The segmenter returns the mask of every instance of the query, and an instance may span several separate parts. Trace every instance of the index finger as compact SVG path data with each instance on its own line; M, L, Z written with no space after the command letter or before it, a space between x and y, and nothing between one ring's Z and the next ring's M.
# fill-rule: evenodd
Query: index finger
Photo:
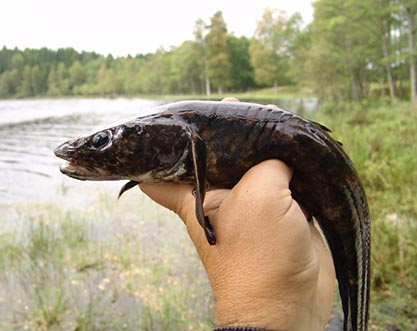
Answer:
M191 213L190 206L194 206L194 197L192 194L193 186L191 185L174 183L160 183L156 184L141 183L139 186L141 190L153 200L159 204L169 209L179 215L183 220L187 218Z

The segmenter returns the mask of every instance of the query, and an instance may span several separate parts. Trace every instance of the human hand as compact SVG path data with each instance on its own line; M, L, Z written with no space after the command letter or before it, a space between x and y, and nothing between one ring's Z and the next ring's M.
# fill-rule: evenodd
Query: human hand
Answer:
M308 223L302 210L292 198L289 186L291 171L285 164L277 160L268 160L255 166L248 171L232 190L218 189L207 192L204 205L205 214L210 217L218 241L213 247L208 244L203 230L195 218L195 200L192 194L193 186L177 184L140 184L140 188L155 201L177 213L183 221L205 267L213 292L216 314L216 324L220 326L248 326L273 330L322 330L330 317L335 281L335 275L331 256L320 235L312 223Z

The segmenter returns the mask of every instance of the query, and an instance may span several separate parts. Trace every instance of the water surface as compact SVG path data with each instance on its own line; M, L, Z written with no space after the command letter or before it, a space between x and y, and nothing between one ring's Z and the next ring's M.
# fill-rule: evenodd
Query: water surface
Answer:
M145 113L162 102L153 100L133 99L43 99L39 100L6 100L0 101L0 200L2 204L16 202L51 199L56 193L57 188L77 182L60 174L59 165L63 162L54 156L53 149L60 143L68 139L100 128L120 120Z

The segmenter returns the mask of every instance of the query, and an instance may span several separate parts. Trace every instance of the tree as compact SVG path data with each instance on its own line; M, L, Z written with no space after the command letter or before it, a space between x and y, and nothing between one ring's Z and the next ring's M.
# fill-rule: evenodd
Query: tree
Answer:
M399 3L404 16L405 16L406 26L408 38L408 53L409 66L410 84L410 98L412 103L415 104L417 103L417 92L416 71L415 52L416 54L415 41L416 36L415 34L417 15L417 0L400 0Z
M116 71L112 68L107 66L106 62L112 62L107 60L102 62L99 69L97 73L95 90L97 94L104 95L116 95L122 91L123 84L117 78Z
M376 25L382 40L383 58L382 62L385 68L388 84L390 97L393 101L396 97L394 81L392 69L391 40L391 31L392 21L391 14L392 8L389 0L376 0L373 7L376 11Z
M299 85L303 85L311 87L311 79L308 68L311 67L311 59L312 37L310 26L304 29L297 32L294 39L291 49L291 56L289 66L289 76Z
M78 60L73 63L69 69L69 83L70 89L73 93L76 88L80 86L86 82L86 74L80 62Z
M323 98L337 100L358 100L366 95L369 76L375 66L375 49L380 49L377 37L369 32L366 25L369 19L370 12L361 7L361 0L320 0L313 4L315 11L314 21L311 26L312 30L312 48L311 75L318 94Z
M195 40L192 47L193 51L192 52L196 60L196 64L198 69L201 73L201 78L204 83L204 89L207 96L211 96L211 92L210 79L208 69L208 58L206 42L205 35L205 31L207 27L203 20L199 19L195 22L194 28L194 32L193 30Z
M33 83L32 79L31 68L29 65L25 65L23 71L22 83L20 88L19 95L22 97L34 96Z
M195 41L185 41L181 46L171 51L170 58L169 74L170 82L169 90L178 93L190 93L192 94L204 91L203 87L204 77L204 60L199 55L199 49Z
M16 50L11 58L11 67L17 69L20 75L22 76L25 65L25 60L21 52Z
M117 70L118 76L118 80L122 82L123 86L123 92L132 95L142 92L140 88L139 79L140 69L143 63L143 59L135 59L131 57L127 57L120 60L119 66Z
M42 71L39 65L35 65L30 69L31 85L32 95L42 95L46 89L45 86Z
M264 12L261 20L257 22L257 27L251 44L250 51L252 62L255 72L255 79L258 84L265 86L274 86L277 93L279 83L285 83L288 79L288 73L289 61L291 57L291 49L297 32L300 28L301 18L298 12L290 17L283 11L275 9L267 8Z
M139 78L139 82L141 90L145 93L152 94L156 94L165 93L169 92L168 85L168 79L167 74L169 71L169 60L167 52L163 48L159 48L155 54L150 54L146 60L141 68Z
M231 66L229 40L229 35L227 31L227 27L220 10L211 17L211 26L209 27L209 31L206 37L207 53L208 75L213 86L213 87L217 88L219 94L223 93L223 91L231 86Z
M0 97L8 97L16 95L19 89L20 83L20 79L19 74L17 69L13 69L11 70L7 70L3 72L4 73L0 75Z
M7 49L4 45L3 47L0 51L0 74L11 68L10 67L11 58L12 56L14 51L12 50Z
M231 36L229 41L232 61L231 76L231 86L233 90L239 90L243 91L249 88L255 87L254 74L253 68L251 64L249 52L250 41L247 37L242 37L238 38L234 36Z
M60 91L59 89L57 75L54 67L49 72L47 82L48 87L47 92L48 95L52 96L56 96L60 95Z

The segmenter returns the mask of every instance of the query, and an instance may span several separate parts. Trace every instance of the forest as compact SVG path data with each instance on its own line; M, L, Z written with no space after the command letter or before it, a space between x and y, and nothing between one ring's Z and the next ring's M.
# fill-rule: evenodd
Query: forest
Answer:
M205 94L244 91L273 86L277 93L282 86L306 87L322 100L335 101L357 101L366 98L378 98L408 100L417 103L416 70L416 54L417 0L318 0L313 3L314 9L314 20L307 26L298 13L291 15L277 9L267 8L257 23L257 27L252 37L236 36L228 32L227 25L220 11L214 13L209 22L197 19L193 28L194 38L168 50L160 48L155 53L131 55L121 57L105 56L92 52L77 51L71 48L52 50L47 48L35 49L9 49L4 46L0 51L0 98L46 96L96 96L186 94Z

